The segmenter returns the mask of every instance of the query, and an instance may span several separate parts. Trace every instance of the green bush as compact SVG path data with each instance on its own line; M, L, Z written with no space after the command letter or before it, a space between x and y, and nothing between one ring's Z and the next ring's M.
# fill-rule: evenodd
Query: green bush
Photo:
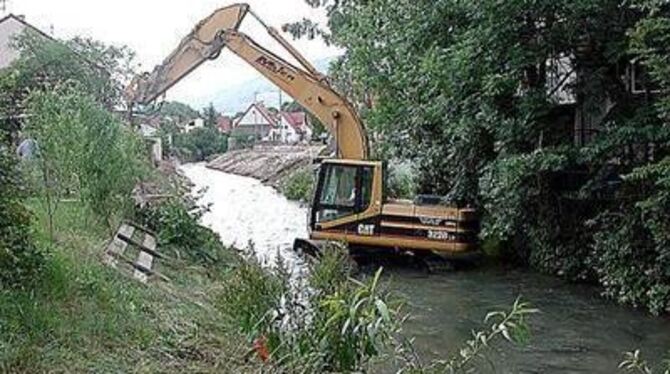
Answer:
M206 127L194 129L187 133L174 134L174 148L178 156L184 160L190 162L203 161L216 154L225 153L227 150L228 140L228 136L219 132L216 128Z
M227 294L220 299L219 308L225 312L236 326L253 341L265 344L270 354L269 364L287 372L350 372L364 369L370 360L380 355L390 344L392 335L399 328L396 303L380 285L381 270L370 278L362 281L354 280L347 252L339 246L333 245L324 250L323 255L311 269L306 284L290 285L290 275L282 266L270 273L255 262L243 264L228 275L223 284Z
M417 188L411 165L403 164L391 163L387 169L386 190L387 196L390 198L411 199L417 194Z
M140 209L136 212L137 220L158 233L159 245L171 250L175 256L200 265L212 266L224 263L226 259L230 259L230 251L223 246L217 234L210 229L200 225L198 221L203 212L197 207L190 209L185 202L180 199L171 199L167 201Z
M45 253L38 248L33 240L31 229L31 215L22 203L23 191L16 160L10 155L4 146L0 143L0 287L26 288L33 284L39 277L45 262Z
M264 269L252 258L248 258L243 261L228 275L224 278L223 285L224 292L217 304L220 310L232 319L234 328L251 340L272 334L266 322L272 318L271 314L281 303L281 299L288 290L288 280L279 277ZM272 342L277 344L276 340Z
M314 172L309 168L300 168L281 181L280 186L280 191L290 200L307 202L311 199L315 183Z
M589 265L594 268L605 295L620 302L647 308L654 314L670 313L670 214L670 157L659 162L637 169L625 177L625 190L630 191L645 190L647 198L641 201L633 200L623 204L619 211L601 214L594 222L595 233Z

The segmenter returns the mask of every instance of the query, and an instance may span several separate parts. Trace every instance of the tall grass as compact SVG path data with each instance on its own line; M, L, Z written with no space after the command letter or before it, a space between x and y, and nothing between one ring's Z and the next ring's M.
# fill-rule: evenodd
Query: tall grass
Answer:
M350 372L365 369L371 360L381 355L386 349L392 335L397 329L398 305L380 283L381 271L368 279L358 280L352 278L352 271L346 252L338 246L332 246L325 250L320 261L313 265L305 282L290 284L288 272L280 270L269 273L254 262L243 265L232 273L225 283L225 289L233 293L222 297L217 305L247 337L249 344L260 343L270 356L264 358L261 349L257 352L270 368L291 372Z
M82 203L65 203L56 213L56 242L40 282L30 291L0 290L0 372L186 372L239 372L247 371L245 362L235 359L243 356L243 347L237 344L239 336L226 328L224 315L211 306L212 299L222 291L204 268L177 262L163 269L174 282L168 286L154 285L144 286L103 265L99 260L106 237L106 228L96 220L87 218L87 210ZM37 218L35 227L40 245L49 243L46 214L39 204L32 204Z

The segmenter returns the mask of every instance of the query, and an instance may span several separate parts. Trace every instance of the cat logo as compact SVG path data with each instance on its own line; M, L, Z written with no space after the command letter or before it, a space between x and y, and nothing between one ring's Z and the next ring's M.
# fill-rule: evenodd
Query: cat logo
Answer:
M359 224L357 230L359 235L371 236L374 235L375 225L373 224Z

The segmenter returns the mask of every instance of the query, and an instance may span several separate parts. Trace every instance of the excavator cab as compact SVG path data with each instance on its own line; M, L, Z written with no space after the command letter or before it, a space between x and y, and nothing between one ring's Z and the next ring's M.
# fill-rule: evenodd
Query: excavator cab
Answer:
M376 163L358 161L342 162L346 160L324 161L318 170L318 179L313 200L310 223L312 230L317 229L322 226L354 217L368 210L372 204L375 169Z
M312 239L323 239L323 235L335 235L332 240L343 240L342 235L357 235L374 236L379 235L379 221L382 208L382 163L377 161L370 161L346 159L329 159L321 162L319 170L309 217L309 227Z

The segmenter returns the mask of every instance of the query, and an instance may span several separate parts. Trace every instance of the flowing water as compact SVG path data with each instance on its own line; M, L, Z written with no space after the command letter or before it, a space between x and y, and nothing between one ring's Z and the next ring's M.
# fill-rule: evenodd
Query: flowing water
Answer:
M529 344L520 348L502 343L484 360L480 362L480 371L498 373L615 373L623 352L640 348L649 361L658 362L670 351L670 320L648 316L642 312L615 305L600 298L596 290L590 287L567 284L559 280L524 271L495 268L482 268L437 275L430 275L409 269L393 269L387 272L392 287L408 301L406 311L412 315L404 326L405 332L416 338L415 346L425 359L442 358L457 352L459 345L471 336L471 331L482 328L482 320L488 311L509 308L519 294L542 312L530 319L531 335ZM296 260L290 250L294 238L306 236L306 209L286 199L274 190L253 179L223 173L205 168L202 164L183 165L182 170L198 189L207 188L200 202L212 204L211 211L203 217L203 223L211 227L220 234L225 244L244 246L251 241L260 257L272 260L279 253L291 263Z

